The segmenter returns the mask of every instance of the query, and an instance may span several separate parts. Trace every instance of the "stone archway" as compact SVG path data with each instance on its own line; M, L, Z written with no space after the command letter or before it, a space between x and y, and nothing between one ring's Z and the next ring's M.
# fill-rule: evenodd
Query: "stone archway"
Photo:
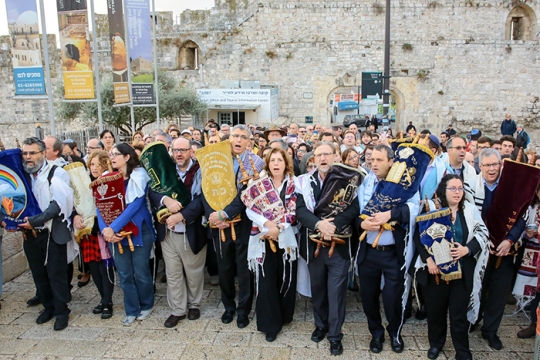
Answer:
M191 40L187 40L180 46L178 50L178 55L177 62L179 70L198 70L199 66L202 62L201 51L199 47L195 42Z
M529 5L521 4L511 10L507 17L505 27L505 40L533 40L536 38L537 20L534 10Z
M407 124L407 120L404 115L405 105L405 97L403 93L395 86L390 85L390 90L391 96L393 96L395 100L395 108L396 114L395 131L396 133L406 128Z

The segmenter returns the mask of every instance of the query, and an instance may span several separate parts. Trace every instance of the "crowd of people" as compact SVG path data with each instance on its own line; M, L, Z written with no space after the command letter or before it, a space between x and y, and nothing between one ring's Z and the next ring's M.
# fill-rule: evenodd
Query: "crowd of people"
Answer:
M429 359L437 358L446 341L448 315L456 359L472 359L468 335L478 327L490 347L498 351L504 347L497 334L506 305L521 282L516 280L523 256L518 248L530 244L538 250L540 185L526 215L515 221L505 240L495 247L490 241L490 227L485 221L500 179L504 159L522 159L537 166L527 133L507 115L501 126L501 135L493 136L475 129L460 136L452 125L439 134L417 130L411 121L404 132L394 133L385 125L378 133L373 125L362 131L356 126L285 125L266 128L253 125L219 125L211 119L203 129L170 127L147 134L137 130L129 143L119 143L108 129L87 143L84 155L73 140L27 138L22 143L22 162L42 213L25 219L20 226L24 233L24 248L37 291L28 305L44 304L36 322L42 325L55 317L55 331L68 327L73 273L73 233L86 227L91 229L79 238L79 286L87 286L90 275L102 299L91 311L105 319L112 318L114 282L117 277L124 294L124 326L147 319L153 311L156 278L167 283L167 299L171 314L163 324L170 329L186 318L192 321L199 319L206 270L215 286L219 284L224 311L221 320L225 325L235 320L239 329L248 326L254 298L257 328L272 343L285 325L293 321L297 293L311 298L315 328L310 340L318 343L327 337L331 355L341 355L347 291L359 291L371 338L370 352L381 353L387 333L391 350L398 353L404 351L403 324L414 313L418 320L428 319ZM414 138L434 154L414 195L391 209L362 216L382 181L389 177L397 153L392 140ZM65 167L78 162L85 165L91 181L99 181L106 175L117 171L124 183L125 207L112 223L98 207L89 225L73 206L74 186ZM450 212L452 237L451 260L459 264L460 275L452 278L434 261L433 252L420 241L422 235L415 221L437 207L437 203ZM189 204L185 207L175 198L152 190L151 177L139 161L140 154L157 141L163 144L176 166L176 172L189 193ZM229 140L229 157L236 184L226 191L232 200L223 208L216 208L210 193L199 156L202 150ZM254 208L245 177L266 178L265 193L274 203ZM532 323L516 335L524 339L535 336L536 308L540 299L534 290L519 298L521 308L530 309ZM324 209L338 192L346 205L324 216ZM344 169L346 187L336 180L337 168ZM171 215L159 223L157 211L166 208ZM269 216L266 210L280 208L279 216ZM164 275L157 274L158 262L164 261ZM387 325L382 320L380 308L381 295ZM128 237L123 231L128 225L134 229Z

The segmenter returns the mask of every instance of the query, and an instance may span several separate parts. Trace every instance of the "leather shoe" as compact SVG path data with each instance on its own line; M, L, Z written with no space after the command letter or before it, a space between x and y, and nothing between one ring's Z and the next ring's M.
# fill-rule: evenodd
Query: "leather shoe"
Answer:
M54 328L55 331L59 331L65 329L68 325L68 321L69 315L61 315L56 317L56 320L53 328Z
M250 322L248 316L246 315L238 315L237 320L237 327L240 328L244 328L248 326Z
M101 315L101 319L108 319L112 317L113 315L113 304L111 303L109 304L104 304L103 307Z
M172 315L171 314L165 322L164 325L166 328L172 328L176 326L180 320L182 320L186 318L186 315L178 316Z
M200 310L195 308L188 310L188 319L191 320L196 320L200 318Z
M400 336L398 337L392 337L391 342L391 347L393 351L397 353L401 353L404 349L404 344L403 340Z
M536 323L530 323L532 324L528 327L521 330L517 333L517 337L520 338L525 339L534 337L536 333Z
M416 311L415 318L418 320L425 320L427 317L427 313L424 305L423 305Z
M103 311L103 309L105 305L101 303L99 304L94 308L92 312L94 313L92 314L101 314Z
M374 353L380 353L383 349L383 344L385 340L384 335L381 336L376 338L377 337L372 337L371 341L370 342L370 351Z
M342 342L339 340L331 340L330 343L330 353L333 355L340 355L343 353L343 349Z
M503 348L503 344L502 343L498 336L495 334L488 335L486 334L482 334L482 337L487 340L488 344L492 349L496 350L500 350Z
M30 299L25 303L29 306L36 306L42 303L40 301L38 296L34 296L34 297Z
M437 359L437 358L439 355L440 350L438 348L434 347L430 347L430 348L427 353L428 358L434 360L432 359Z
M233 320L235 312L233 311L225 311L221 317L222 323L227 324L231 323Z
M266 340L267 342L271 342L275 341L277 337L277 333L272 333L268 332L270 333L266 333Z
M38 324L42 324L46 323L52 319L53 317L53 313L52 311L44 310L38 317L36 320L37 325Z
M323 340L328 332L328 330L323 328L316 328L313 332L311 338L311 340L315 342L319 342Z

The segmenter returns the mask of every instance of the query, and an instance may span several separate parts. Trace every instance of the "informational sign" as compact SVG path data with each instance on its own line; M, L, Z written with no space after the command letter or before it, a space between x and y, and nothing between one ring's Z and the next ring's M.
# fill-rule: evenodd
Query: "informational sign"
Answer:
M109 34L109 38L111 42L111 48L114 98L116 104L130 103L129 87L127 54L126 35L122 0L107 0L108 12Z
M36 4L36 0L6 0L6 7L10 37L10 42L14 75L15 95L42 95L46 94L41 52L41 47Z
M89 38L87 5L86 0L57 0L57 6L62 65L64 84L65 99L90 99L94 98L94 90L92 66L92 56Z
M383 84L382 79L382 72L362 72L362 98L365 99L371 95L375 95L382 96L382 88Z
M131 72L132 94L134 104L154 104L154 68L152 58L152 43L150 21L150 13L149 0L126 0L126 6L128 43L130 59Z

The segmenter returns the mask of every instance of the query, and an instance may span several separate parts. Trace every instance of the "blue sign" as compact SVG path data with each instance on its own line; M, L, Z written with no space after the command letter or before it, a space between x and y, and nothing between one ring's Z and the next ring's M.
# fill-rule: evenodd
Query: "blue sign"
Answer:
M14 67L14 73L15 95L45 95L46 93L45 89L44 72L42 67L28 67L20 68Z

